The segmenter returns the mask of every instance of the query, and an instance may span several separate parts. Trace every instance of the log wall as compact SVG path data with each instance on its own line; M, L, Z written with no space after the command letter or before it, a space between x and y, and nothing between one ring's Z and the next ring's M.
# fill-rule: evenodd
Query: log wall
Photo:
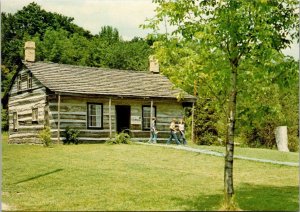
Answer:
M9 126L9 143L42 143L38 137L38 133L44 128L45 120L46 96L46 89L33 75L32 82L32 88L28 89L27 86L27 76L28 70L23 70L18 73L21 75L21 87L22 89L18 91L17 86L17 81L18 77L14 80L9 96L8 106ZM38 108L38 117L37 121L32 121L32 109ZM13 112L17 112L17 129L13 130Z
M60 112L60 139L63 140L65 135L64 133L67 126L74 129L78 129L80 131L79 136L79 142L85 143L104 142L109 139L110 132L109 121L109 98L95 98L68 96L61 95ZM169 134L169 124L173 118L180 119L183 115L183 110L182 105L175 100L173 101L154 101L154 106L156 106L157 120L157 128L159 132L158 140L166 141ZM116 105L129 105L131 116L137 116L142 117L142 106L150 106L151 100L142 100L130 99L112 98L111 112L112 130L113 137L116 131ZM103 129L87 129L87 103L101 103L103 106ZM49 122L51 129L52 139L55 143L57 140L58 112L58 100L57 95L52 95L49 99ZM132 134L133 140L148 140L150 136L149 130L142 130L142 122L139 124L135 124L131 123L130 128Z
M60 110L60 141L65 140L65 128L68 127L80 130L79 138L80 142L87 143L104 142L110 138L110 128L109 111L111 110L111 124L112 138L115 135L117 122L116 117L116 105L125 105L130 106L130 111L131 119L133 116L142 118L142 106L151 106L151 100L156 108L157 128L159 132L158 136L158 140L165 142L169 134L169 124L173 118L180 119L183 115L183 109L181 104L175 100L137 99L133 99L118 97L111 97L111 108L109 106L110 97L80 96L61 95ZM32 88L27 89L27 75L29 71L25 69L19 72L22 80L21 85L21 90L17 89L18 76L16 77L9 94L8 108L9 118L9 142L14 143L42 143L38 137L39 132L43 129L45 125L50 126L51 132L51 139L57 143L58 129L58 95L47 93L46 88L32 75ZM103 129L88 129L87 124L87 103L101 103L103 106ZM142 130L142 121L139 123L130 123L130 129L133 140L137 140L141 141L148 140L150 136L150 130ZM13 130L13 113L17 112L18 120L17 130ZM32 115L32 109L38 108L38 120L33 122Z

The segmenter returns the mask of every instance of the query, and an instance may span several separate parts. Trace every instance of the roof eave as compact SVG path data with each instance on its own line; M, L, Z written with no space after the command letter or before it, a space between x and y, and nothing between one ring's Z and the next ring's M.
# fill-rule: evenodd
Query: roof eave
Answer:
M175 97L156 96L145 96L127 95L110 94L90 93L80 93L74 92L58 91L54 91L55 94L63 95L76 96L88 96L93 97L93 96L97 97L102 96L109 98L118 98L123 99L121 98L138 99L160 99L176 100L179 102L196 102L196 98L193 98L189 97L179 100Z

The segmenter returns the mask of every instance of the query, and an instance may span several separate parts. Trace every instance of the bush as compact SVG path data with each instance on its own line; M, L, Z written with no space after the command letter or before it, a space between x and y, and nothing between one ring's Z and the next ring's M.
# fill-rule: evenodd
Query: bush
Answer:
M52 143L51 138L51 134L50 129L49 127L45 127L44 129L39 132L39 138L40 138L42 142L45 147L49 147Z
M75 129L71 129L71 128L67 126L65 130L65 140L63 142L64 144L68 144L73 143L77 145L79 140L78 141L78 136L80 132L80 131Z
M276 143L275 134L275 130L277 125L275 121L272 119L265 119L264 122L263 122L256 124L244 131L246 140L246 144L250 147L261 147L263 146L271 149L277 146Z
M291 152L298 152L299 150L299 138L295 136L292 136L288 137L288 147Z
M123 132L116 134L114 139L111 139L106 142L106 143L111 144L130 144L132 143L130 139L130 137L127 133Z

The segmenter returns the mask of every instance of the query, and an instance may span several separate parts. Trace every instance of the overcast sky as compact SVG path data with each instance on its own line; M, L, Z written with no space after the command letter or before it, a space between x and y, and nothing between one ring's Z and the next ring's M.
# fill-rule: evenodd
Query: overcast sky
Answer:
M97 34L100 30L102 26L109 25L118 29L123 39L128 40L132 39L134 36L145 37L149 31L139 28L140 24L144 23L145 19L153 17L155 15L154 11L155 7L151 0L1 0L1 11L4 12L14 13L30 3L34 1L44 9L47 11L60 13L60 14L74 18L74 23L89 31L93 34ZM299 60L299 44L293 44L291 49L286 49L284 53L293 56Z

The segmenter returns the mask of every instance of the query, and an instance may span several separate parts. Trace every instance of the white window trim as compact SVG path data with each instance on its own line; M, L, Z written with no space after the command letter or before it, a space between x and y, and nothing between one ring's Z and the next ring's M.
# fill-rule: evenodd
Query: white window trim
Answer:
M103 129L103 104L101 103L87 103L87 128L90 129ZM91 115L90 112L91 105L99 105L101 109L99 116L100 116L100 126L94 126L90 125L90 118L91 116L95 116L96 117L95 115Z
M18 125L19 127L18 120L18 113L17 112L13 112L13 130L18 130ZM15 118L16 115L16 120Z
M22 82L21 75L20 73L17 77L17 91L21 91L22 89Z
M27 89L31 89L32 87L32 75L29 71L27 74Z
M32 122L37 122L38 120L38 111L39 113L38 108L32 108ZM36 114L35 112L36 110Z

